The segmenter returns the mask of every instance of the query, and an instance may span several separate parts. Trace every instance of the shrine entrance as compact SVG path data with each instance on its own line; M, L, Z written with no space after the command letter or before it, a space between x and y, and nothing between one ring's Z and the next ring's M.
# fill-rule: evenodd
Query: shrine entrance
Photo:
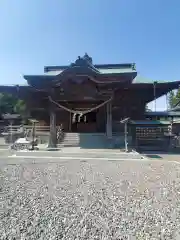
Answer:
M79 115L73 116L73 114L71 114L71 131L74 132L88 133L89 132L96 132L97 130L96 123L96 119L97 113L98 112L94 111L83 115L83 116L80 117Z

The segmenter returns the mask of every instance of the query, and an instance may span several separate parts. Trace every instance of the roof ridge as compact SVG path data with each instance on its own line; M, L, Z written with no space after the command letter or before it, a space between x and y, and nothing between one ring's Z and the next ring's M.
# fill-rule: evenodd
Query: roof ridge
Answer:
M131 68L135 67L135 63L122 63L118 64L93 64L94 67L98 69L99 68L113 69L114 68L129 68L133 69ZM64 69L69 68L69 65L64 65L60 66L56 65L54 66L44 66L44 72L56 71L61 70L66 70Z

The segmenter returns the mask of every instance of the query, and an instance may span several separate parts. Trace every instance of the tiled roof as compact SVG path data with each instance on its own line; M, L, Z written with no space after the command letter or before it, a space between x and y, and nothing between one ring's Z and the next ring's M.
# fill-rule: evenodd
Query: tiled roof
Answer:
M180 113L180 106L178 104L177 106L169 110L175 112L179 111Z
M160 111L154 112L146 112L145 115L148 116L167 116L165 117L170 116L180 116L180 111L176 111L178 112L174 111L170 110L171 111L164 111L158 112Z
M152 84L153 82L162 83L166 83L169 81L161 80L149 79L141 76L139 75L138 75L134 78L133 83L147 83Z
M101 64L93 65L93 67L99 71L99 72L103 74L120 73L132 72L136 72L135 67L136 66L132 63L128 63L126 64ZM57 75L64 71L66 69L70 67L71 66L47 66L43 68L45 69L44 70L45 74L50 75L48 74L55 76L53 75Z
M135 72L137 71L127 68L122 69L124 68L100 68L98 69L101 74L106 74L121 73Z
M137 120L137 121L132 120L131 123L131 124L138 125L156 125L160 124L158 125L163 124L170 124L170 121L157 121L159 120L151 121L152 120L146 121L141 121Z
M113 68L107 68L109 69L103 68L98 68L100 69L96 69L101 73L99 74L111 74L122 73L137 72L132 70L133 69L129 69ZM62 70L56 70L54 71L49 71L44 73L44 75L49 75L54 76L58 75L64 71Z

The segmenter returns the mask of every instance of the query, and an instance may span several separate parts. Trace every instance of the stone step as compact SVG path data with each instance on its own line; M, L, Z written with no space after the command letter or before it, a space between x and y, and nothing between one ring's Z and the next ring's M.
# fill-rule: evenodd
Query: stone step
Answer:
M9 149L10 147L11 146L7 144L5 145L1 144L3 145L0 145L0 149Z
M65 133L64 139L63 140L59 146L61 147L64 146L78 146L86 148L105 148L106 146L105 135L101 133Z

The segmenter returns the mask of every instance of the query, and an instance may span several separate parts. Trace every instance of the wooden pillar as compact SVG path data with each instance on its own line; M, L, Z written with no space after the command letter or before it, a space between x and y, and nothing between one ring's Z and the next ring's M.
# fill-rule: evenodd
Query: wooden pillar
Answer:
M70 111L69 114L69 126L68 131L71 132L72 130L72 115Z
M48 148L56 148L57 146L57 139L56 124L56 114L55 109L52 103L51 105L50 103L49 107L50 123L50 130L49 139Z
M107 138L111 143L112 137L112 103L110 102L108 103L107 104L107 109L106 107L107 111L107 117L106 128L106 132Z
M107 120L106 120L107 118L106 117L107 113L106 112L107 106L105 105L98 109L96 117L97 131L100 132L106 133L106 124Z

